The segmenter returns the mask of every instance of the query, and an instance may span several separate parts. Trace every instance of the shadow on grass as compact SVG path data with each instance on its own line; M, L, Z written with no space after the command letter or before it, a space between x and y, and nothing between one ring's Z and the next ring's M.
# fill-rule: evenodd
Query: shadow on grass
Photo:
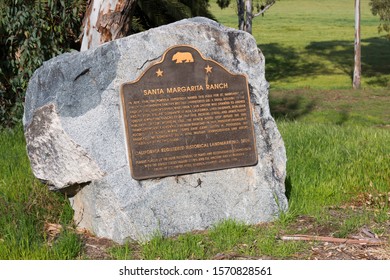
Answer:
M350 118L350 112L348 108L344 107L338 113L338 118L335 123L336 125L340 125L340 126L347 122Z
M269 103L272 116L276 119L291 120L295 120L302 116L303 116L312 112L315 106L316 102L315 100L308 101L300 95L296 95L292 94L290 95L276 96L270 95Z
M292 188L293 190L293 186L291 181L291 177L288 175L287 174L285 181L285 194L288 201L290 201L291 194Z
M390 82L389 78L380 75L390 75L390 41L384 37L374 37L362 40L361 52L362 76L373 78L369 83L370 85L377 86L387 86ZM335 41L315 42L311 42L306 48L307 51L320 57L322 57L328 60L340 70L348 75L352 78L354 59L353 61L354 51L354 42L343 40L333 40ZM326 69L325 66L322 70L324 74L329 73L333 69Z
M300 56L298 52L292 47L286 47L281 45L277 43L273 43L269 44L263 44L259 46L266 58L266 76L267 80L272 81L276 81L282 79L288 79L289 77L308 76L312 76L316 75L324 68L322 63L316 62L312 62L308 61L305 57Z
M331 74L338 70L352 78L354 59L354 42L345 40L328 41L312 42L305 47L305 51L302 53L298 51L293 47L287 47L277 43L265 44L258 45L266 57L266 77L268 81L288 80L288 78L301 77L306 77ZM390 78L382 76L390 74L390 40L384 37L374 37L362 40L362 76L370 78L369 85L387 87L390 83ZM331 62L326 64L320 61L326 61Z

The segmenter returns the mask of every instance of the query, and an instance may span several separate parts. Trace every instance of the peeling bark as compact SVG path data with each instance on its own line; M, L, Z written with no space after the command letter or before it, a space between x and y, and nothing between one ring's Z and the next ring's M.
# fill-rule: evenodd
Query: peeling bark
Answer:
M252 21L253 17L252 10L252 0L247 0L245 1L246 11L246 16L245 31L246 31L251 34L252 34Z
M131 28L132 14L135 6L136 0L89 0L88 7L83 22L84 27L81 51L96 47L106 42L129 35Z
M269 8L275 4L275 1L273 1L268 4L265 5L267 6L262 6L261 10L254 14L253 11L253 1L251 0L236 0L237 4L238 20L238 26L239 30L242 30L252 34L252 24L253 18L264 14Z

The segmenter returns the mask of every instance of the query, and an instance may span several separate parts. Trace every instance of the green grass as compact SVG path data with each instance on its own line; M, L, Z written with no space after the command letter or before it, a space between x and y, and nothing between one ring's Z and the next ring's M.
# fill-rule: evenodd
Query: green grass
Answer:
M251 256L255 257L262 256L272 256L273 258L284 259L291 258L295 253L307 248L307 244L300 242L285 244L276 239L278 232L278 225L248 226L242 223L231 220L225 220L213 226L209 231L200 233L189 233L178 236L174 238L167 238L157 234L148 242L144 243L128 243L122 246L116 246L111 251L112 257L116 259L141 259L152 260L161 259L165 260L188 259L221 259L235 257L242 257L247 258Z
M390 174L389 170L390 162L390 148L388 144L390 135L390 131L356 126L339 126L335 125L319 124L280 122L279 127L286 145L288 162L287 175L288 186L291 190L290 195L290 209L303 214L314 214L321 210L323 206L338 205L361 193L374 191L385 192L390 190Z
M147 259L151 260L156 259L164 259L168 260L173 259L205 259L206 257L205 247L202 243L202 238L200 235L192 234L185 234L179 236L175 239L166 238L160 235L157 235L149 242L142 244L142 259Z
M273 90L270 94L270 105L273 116L278 119L297 120L306 123L318 123L344 125L349 125L370 126L383 127L390 124L390 111L388 107L390 100L389 90L382 88L368 88L370 89L358 90L347 89L339 90L321 90L305 89L283 90Z
M349 217L342 222L338 230L335 232L334 237L341 238L347 238L351 233L356 231L357 230L361 227L369 223L369 218L371 218L367 215L361 215L351 214L350 217Z
M262 17L255 18L253 22L253 34L266 59L266 77L271 85L271 89L290 89L301 88L330 89L351 88L352 80L354 49L354 2L347 0L324 0L320 1L308 0L280 0ZM390 87L390 40L385 39L384 34L378 34L379 18L372 15L367 0L361 0L361 7L362 69L362 87ZM222 11L212 0L212 11L220 23L237 29L237 18L234 4Z
M23 132L19 127L11 131L8 130L0 132L0 259L73 259L77 257L80 251L81 243L77 235L71 229L65 229L51 245L48 241L48 237L44 230L45 222L64 224L65 227L71 224L73 214L68 202L61 195L49 192L46 187L33 178L26 153Z

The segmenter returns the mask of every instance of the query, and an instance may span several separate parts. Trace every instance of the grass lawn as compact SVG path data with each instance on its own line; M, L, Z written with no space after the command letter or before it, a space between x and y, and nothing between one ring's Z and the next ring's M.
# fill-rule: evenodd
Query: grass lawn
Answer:
M253 22L253 34L266 58L266 78L271 84L271 89L291 89L300 88L331 89L350 88L352 83L353 60L354 54L354 2L347 0L280 0L262 17L255 18ZM361 0L361 7L362 69L362 87L390 87L390 40L386 40L383 35L378 33L379 18L372 15L368 0ZM237 19L234 3L222 11L212 0L212 11L220 23L235 28L237 27Z
M357 91L351 90L352 77L354 26L353 1L347 0L279 0L265 15L254 20L253 33L266 58L266 76L270 83L270 106L284 140L288 158L287 167L286 192L289 202L289 210L272 223L249 226L232 221L225 221L203 232L190 233L171 238L158 236L145 243L131 242L121 247L108 242L98 254L88 253L82 243L96 241L93 237L76 233L72 218L72 210L66 198L57 193L52 193L32 176L25 150L25 144L21 128L0 131L0 259L77 259L100 258L125 259L237 259L266 258L276 259L351 258L390 259L390 42L377 33L378 19L371 15L367 0L362 0L363 76L363 89ZM288 234L304 234L339 237L343 238L361 234L366 229L387 244L376 248L327 245L315 242L294 242L282 241L278 237ZM212 12L221 23L236 28L237 20L233 7L221 11L212 0ZM56 230L50 225L61 225L62 231ZM99 247L96 242L92 247Z
M51 223L56 224L71 225L73 213L69 204L63 196L51 192L34 178L31 171L26 153L24 137L21 127L10 131L0 131L0 259L72 259L78 256L81 246L79 238L73 230L65 229L59 238L54 243L49 232L44 230Z
M274 117L278 119L295 120L307 123L321 123L341 125L343 124L347 125L372 126L380 128L389 128L390 120L390 111L389 106L390 98L389 89L385 88L368 88L364 90L341 89L325 90L304 89L284 90L273 90L270 94L270 106Z

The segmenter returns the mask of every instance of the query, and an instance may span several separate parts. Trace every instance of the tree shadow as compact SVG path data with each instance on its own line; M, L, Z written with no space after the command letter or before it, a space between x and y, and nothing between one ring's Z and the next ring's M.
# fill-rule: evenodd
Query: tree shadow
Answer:
M362 67L363 71L362 75L366 75L370 77L375 77L375 80L371 81L370 84L375 85L382 86L386 86L390 85L390 79L387 77L380 77L380 75L390 75L390 40L383 36L384 37L375 37L363 40L364 43L368 43L368 45L362 47Z
M271 114L275 119L291 120L295 120L309 113L314 110L316 104L316 100L310 100L310 101L306 99L301 95L294 94L293 92L289 92L280 96L274 96L272 93L270 94L269 103Z
M367 83L376 86L386 86L390 83L389 79L381 75L390 75L390 41L384 37L374 37L362 40L361 51L362 77L374 78ZM320 57L327 59L341 71L349 75L352 81L353 74L354 58L354 42L343 40L332 40L334 41L312 42L306 47L306 50ZM335 70L325 66L322 70L322 74L333 73Z
M353 42L349 41L337 40L332 40L334 41L312 42L305 48L309 52L325 59L331 62L331 65L335 65L337 69L346 74L352 77L353 69L353 62L354 46ZM323 69L321 74L326 74L335 73L334 69L328 67L324 65Z
M335 124L340 126L347 122L350 118L350 112L348 108L343 108L337 112L338 114L338 118L335 123Z
M288 201L290 201L291 194L293 187L291 180L291 178L288 174L285 179L285 194Z
M299 55L299 53L292 47L288 47L282 46L277 43L271 43L269 44L262 44L257 46L262 50L266 59L266 76L267 80L271 81L282 80L280 79L287 80L291 77L291 78L299 76L313 76L323 69L323 64L318 62L312 62L308 60L304 57Z

